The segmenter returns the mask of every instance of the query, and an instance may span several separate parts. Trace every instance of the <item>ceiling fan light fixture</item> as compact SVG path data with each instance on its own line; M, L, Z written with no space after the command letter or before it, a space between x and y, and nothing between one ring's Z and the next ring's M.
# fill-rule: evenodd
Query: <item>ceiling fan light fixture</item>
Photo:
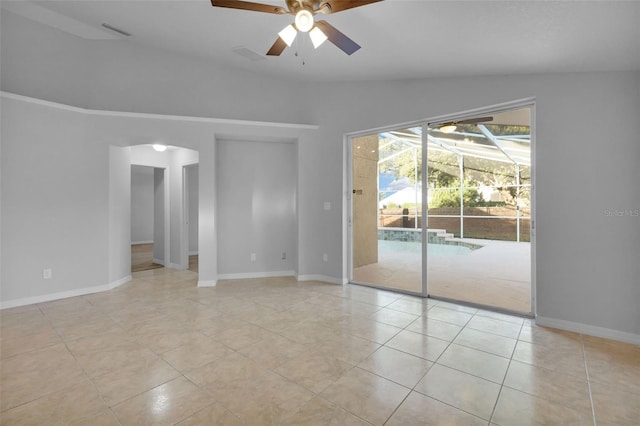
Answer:
M303 32L311 32L315 27L319 27L319 31L315 31L313 38L315 49L327 39L346 54L351 55L362 47L356 43L336 28L324 20L315 21L316 13L331 14L383 1L380 0L285 0L286 8L273 5L272 1L268 4L244 0L210 0L212 7L227 8L274 14L287 14L294 15L293 30ZM293 32L289 29L279 33L280 37L277 38L265 55L269 56L280 56L286 47L290 47L294 39Z
M440 126L440 131L444 132L445 133L451 133L455 131L457 127L455 124L447 124L441 127Z
M309 34L313 44L314 48L317 48L325 42L328 38L317 26L311 30Z
M293 25L290 24L278 33L279 37L287 44L290 48L297 35L297 32Z
M302 32L307 32L311 30L314 24L313 14L309 10L305 9L301 9L296 13L295 20L295 25L298 30Z

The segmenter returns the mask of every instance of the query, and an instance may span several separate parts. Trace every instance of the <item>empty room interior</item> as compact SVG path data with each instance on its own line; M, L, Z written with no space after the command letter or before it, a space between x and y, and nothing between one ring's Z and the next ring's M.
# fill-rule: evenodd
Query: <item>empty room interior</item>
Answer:
M640 2L628 1L268 1L264 3L209 0L138 1L2 0L0 12L0 161L0 424L179 425L526 425L531 424L634 425L640 417L640 28Z

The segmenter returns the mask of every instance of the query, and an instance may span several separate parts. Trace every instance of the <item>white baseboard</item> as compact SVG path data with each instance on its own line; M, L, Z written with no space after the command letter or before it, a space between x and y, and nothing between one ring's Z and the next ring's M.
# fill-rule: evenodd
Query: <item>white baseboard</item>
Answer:
M298 275L297 278L298 281L320 281L340 285L346 284L348 282L340 278L337 278L324 275L314 274L309 275Z
M198 281L197 286L198 287L202 288L211 287L215 287L217 284L217 280L205 280L203 281Z
M131 242L131 245L150 244L153 244L153 240L149 240L151 241L139 241Z
M127 275L129 276L126 276L109 284L109 290L115 289L116 288L132 280L132 275Z
M165 262L163 260L159 259L153 258L153 263L159 264L165 266Z
M169 269L173 269L184 270L188 268L183 267L183 265L175 263L169 263L169 265L165 267L171 268Z
M536 325L551 327L583 334L591 336L604 338L633 344L640 345L640 335L591 325L557 319L537 316L535 320Z
M268 272L246 273L228 274L224 274L218 275L218 280L229 279L248 279L259 278L280 277L295 276L295 271L292 270L288 271L274 271Z
M46 302L96 293L112 290L132 280L132 275L129 275L111 283L99 286L89 287L54 293L30 297L11 300L4 302L0 302L0 310L10 308Z

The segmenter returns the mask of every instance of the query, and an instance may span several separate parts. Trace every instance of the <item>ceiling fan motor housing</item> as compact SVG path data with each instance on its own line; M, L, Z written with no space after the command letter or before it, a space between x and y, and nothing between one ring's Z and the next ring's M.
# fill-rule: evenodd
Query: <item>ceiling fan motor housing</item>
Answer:
M320 2L312 0L286 0L287 6L291 14L295 15L301 10L307 10L313 14L314 14L315 6Z
M316 21L314 17L316 13L330 14L378 2L384 0L285 0L287 9L269 4L258 3L242 0L211 0L211 6L254 11L275 14L291 14L295 16L294 24L290 25L279 33L279 37L267 53L267 56L279 56L287 46L291 45L296 31L309 32L314 46L317 47L328 40L349 56L360 48L360 46L325 20ZM293 36L284 34L285 30L289 33L293 32Z

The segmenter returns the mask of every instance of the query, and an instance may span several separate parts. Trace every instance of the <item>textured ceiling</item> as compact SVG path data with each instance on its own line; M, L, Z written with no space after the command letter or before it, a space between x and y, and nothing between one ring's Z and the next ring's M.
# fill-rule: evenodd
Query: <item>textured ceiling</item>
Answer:
M320 15L363 47L350 57L328 42L315 51L306 34L298 37L294 46L285 50L281 57L261 57L256 61L233 52L235 48L242 47L263 55L275 41L278 31L291 22L293 17L211 7L209 0L177 0L169 1L137 0L127 1L101 0L18 2L3 0L3 8L70 32L92 29L112 39L114 35L100 26L107 23L133 34L125 39L117 35L115 43L130 43L169 50L226 64L231 67L306 81L404 79L439 76L524 74L550 72L640 70L640 1L463 1L419 1L389 0L327 16ZM266 3L283 5L284 1L267 1Z

